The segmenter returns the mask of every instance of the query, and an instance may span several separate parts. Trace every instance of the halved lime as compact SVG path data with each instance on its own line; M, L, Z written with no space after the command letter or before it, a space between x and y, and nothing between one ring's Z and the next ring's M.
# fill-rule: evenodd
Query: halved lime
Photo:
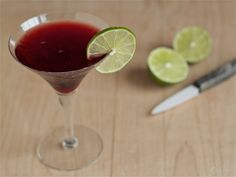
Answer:
M124 67L132 58L134 54L136 47L136 38L133 32L127 28L123 27L111 27L101 31L92 38L88 45L87 50L87 56L88 58L92 58L94 56L99 56L107 54L106 58L102 62L96 69L101 73L112 73L118 71Z
M196 63L201 61L205 59L210 53L212 46L212 41L210 35L207 30L204 29L200 27L187 27L178 32L175 37L173 42L174 50L181 54L187 62L192 63Z
M171 49L163 47L155 49L150 53L150 54L148 58L148 66L151 73L156 79L158 81L161 83L169 84L173 84L178 83L186 79L188 75L188 65L181 55Z

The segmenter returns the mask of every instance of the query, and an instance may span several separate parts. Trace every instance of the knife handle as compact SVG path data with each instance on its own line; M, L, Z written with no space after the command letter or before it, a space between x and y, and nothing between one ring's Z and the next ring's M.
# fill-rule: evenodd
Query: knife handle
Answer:
M217 69L209 74L206 75L202 77L198 80L194 82L194 85L199 88L200 92L201 92L214 86L229 78L235 74L236 74L236 59L233 59L233 60Z

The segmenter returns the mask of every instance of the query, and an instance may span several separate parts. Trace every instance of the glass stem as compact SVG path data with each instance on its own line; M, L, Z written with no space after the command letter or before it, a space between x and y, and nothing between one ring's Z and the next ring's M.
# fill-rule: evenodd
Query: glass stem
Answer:
M75 147L78 145L78 141L74 134L74 124L73 109L74 97L75 97L73 93L69 94L58 94L60 104L62 107L64 114L64 123L65 135L64 139L62 143L62 145L64 149L70 149Z

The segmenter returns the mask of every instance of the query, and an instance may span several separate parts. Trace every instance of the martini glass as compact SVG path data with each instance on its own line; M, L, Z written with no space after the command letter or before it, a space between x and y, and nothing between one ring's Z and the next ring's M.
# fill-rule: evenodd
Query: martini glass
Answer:
M38 74L50 84L55 90L58 96L60 105L61 105L64 112L64 126L57 128L40 141L37 147L37 156L42 163L50 167L61 170L73 170L80 169L90 164L96 160L102 152L103 146L102 140L98 134L93 130L81 125L74 125L74 119L72 116L72 110L74 95L81 81L90 70L97 66L102 59L88 66L75 70L59 72L50 72L32 68L20 62L15 52L18 40L29 30L38 25L45 23L65 21L66 20L85 23L93 26L100 30L109 27L103 20L95 16L85 13L80 12L66 13L48 13L39 15L31 18L25 21L18 27L17 31L10 36L9 41L9 48L10 52L16 61L32 71Z

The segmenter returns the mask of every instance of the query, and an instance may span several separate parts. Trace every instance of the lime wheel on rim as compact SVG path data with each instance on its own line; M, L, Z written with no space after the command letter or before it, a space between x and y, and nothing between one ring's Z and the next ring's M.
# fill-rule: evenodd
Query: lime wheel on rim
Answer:
M93 56L97 56L106 55L105 59L97 66L96 70L100 72L101 73L111 73L116 72L120 70L126 65L127 65L132 58L134 54L136 47L136 38L133 32L127 28L123 27L111 27L105 29L101 31L92 38L89 43L87 49L87 56L88 58L92 58Z

